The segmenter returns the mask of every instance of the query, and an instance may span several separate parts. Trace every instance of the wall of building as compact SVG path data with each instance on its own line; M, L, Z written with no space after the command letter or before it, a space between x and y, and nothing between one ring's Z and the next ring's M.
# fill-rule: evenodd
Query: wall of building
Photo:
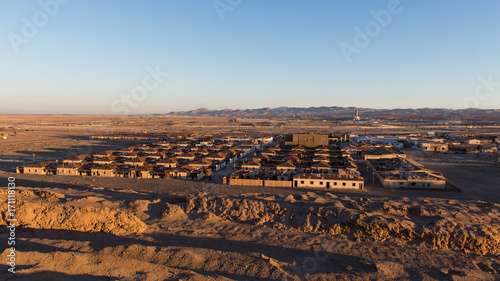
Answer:
M58 174L61 175L80 175L80 172L79 174L78 169L72 168L58 168L57 171Z
M152 178L152 176L150 172L148 171L140 171L140 174L141 178Z
M229 181L229 185L235 185L252 186L263 186L263 180L251 179L238 179L230 178Z
M362 189L364 186L364 181L341 180L321 179L302 179L294 179L294 186L297 187L313 188L336 189Z
M431 143L422 143L420 147L421 147L422 150L427 151L448 151L449 149L448 145L447 144Z
M105 177L116 177L115 173L113 171L107 170L94 170L96 171L92 171L92 176Z
M401 180L387 179L379 178L380 182L384 188L400 189L398 188L411 189L413 188L418 189L445 189L446 181L438 180Z
M45 175L46 173L43 168L24 168L24 173L27 174L28 174Z
M288 181L270 180L264 180L263 183L264 186L277 187L292 187L292 181Z
M367 154L363 156L364 158L364 160L368 160L375 159L375 160L382 159L387 159L402 158L406 158L406 154L385 154L377 155L371 154Z

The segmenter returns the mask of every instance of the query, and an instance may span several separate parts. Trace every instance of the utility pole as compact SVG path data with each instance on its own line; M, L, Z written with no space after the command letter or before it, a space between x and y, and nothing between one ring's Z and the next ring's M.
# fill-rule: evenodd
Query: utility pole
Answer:
M373 167L372 169L372 185L375 186L374 181L375 183L374 179L375 173Z

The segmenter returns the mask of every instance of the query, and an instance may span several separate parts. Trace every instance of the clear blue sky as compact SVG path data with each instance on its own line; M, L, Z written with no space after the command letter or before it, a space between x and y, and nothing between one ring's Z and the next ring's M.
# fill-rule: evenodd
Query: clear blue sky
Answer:
M500 87L498 83L483 89L481 98L474 98L475 89L481 84L478 77L500 82L500 0L478 1L448 0L438 1L400 1L399 13L392 13L390 21L378 31L374 29L369 44L358 49L348 62L340 46L342 42L354 46L355 28L365 29L374 18L371 11L387 10L391 0L340 1L272 0L219 0L220 5L238 4L219 16L211 0L144 1L108 0L73 0L59 6L58 11L48 16L38 1L0 0L0 113L129 113L133 114L160 113L205 107L210 109L294 106L352 106L382 108L456 107L466 104L484 108L500 108ZM170 73L162 82L149 89L141 100L128 106L120 99L147 80L150 86L156 83L148 77L147 67ZM24 17L37 28L37 32L26 32ZM55 1L41 0L42 4Z

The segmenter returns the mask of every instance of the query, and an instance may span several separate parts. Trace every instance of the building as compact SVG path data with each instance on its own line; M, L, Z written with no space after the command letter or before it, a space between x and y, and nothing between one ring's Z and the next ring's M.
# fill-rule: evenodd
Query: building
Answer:
M261 166L260 162L256 160L254 160L246 162L241 165L241 168L247 170L257 170L261 168Z
M438 176L425 172L402 172L398 173L386 172L380 172L376 175L381 185L385 188L412 189L445 189L446 185L446 180L443 176Z
M189 165L198 169L200 168L203 169L209 168L213 161L208 159L198 159L200 160L196 160L190 163L189 164Z
M492 140L484 138L475 138L477 139L472 139L468 140L468 144L475 145L485 145L492 142Z
M176 158L165 158L155 163L160 166L162 166L168 168L173 168L177 167L178 160L177 162Z
M178 168L171 169L166 171L166 175L168 173L172 179L188 179L189 173L190 175L190 170L189 170L185 168L178 167Z
M360 118L358 112L359 114L358 110L355 110L355 114L353 118L353 121L360 121Z
M293 134L289 135L285 135L285 145L298 145L307 147L328 146L329 144L329 136L327 135L313 134Z
M375 147L372 149L370 149L362 152L364 161L365 160L376 159L385 159L402 158L406 158L406 154L403 153L397 150L392 148L379 147Z
M296 166L292 163L288 161L284 161L286 162L281 163L277 165L276 164L276 169L279 170L295 170L296 168Z
M80 163L89 158L92 158L88 155L78 155L80 156L76 156L64 159L63 162L65 164L71 164Z
M46 175L47 173L46 168L52 163L48 162L43 162L45 163L40 163L24 166L22 170L24 174L29 174Z
M424 151L444 152L447 152L449 149L449 144L445 143L434 142L425 140L420 140L416 142L416 147Z
M310 166L311 169L318 170L331 170L332 168L331 166L324 162L317 162L315 163Z
M76 164L64 164L61 166L57 167L57 174L60 175L80 175L79 170L83 165L79 163L74 163Z
M387 159L369 160L369 165L375 176L383 187L388 188L411 189L446 189L446 178L440 174L416 165L403 158L396 158L394 159Z
M293 180L293 187L310 188L338 189L357 189L362 190L364 186L364 181L362 177L354 175L332 174L305 173L294 177Z
M138 157L134 158L127 160L124 161L124 164L136 166L142 166L144 165L146 161L146 157Z
M90 168L92 177L93 176L102 177L115 177L114 171L116 167L117 166L112 165L108 165L106 164L104 165L100 165Z

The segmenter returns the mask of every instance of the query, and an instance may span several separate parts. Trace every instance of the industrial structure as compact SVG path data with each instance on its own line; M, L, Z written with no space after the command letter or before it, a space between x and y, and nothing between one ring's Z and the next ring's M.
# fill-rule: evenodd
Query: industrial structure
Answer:
M359 121L362 119L360 119L358 110L355 110L355 114L353 118L353 121Z

